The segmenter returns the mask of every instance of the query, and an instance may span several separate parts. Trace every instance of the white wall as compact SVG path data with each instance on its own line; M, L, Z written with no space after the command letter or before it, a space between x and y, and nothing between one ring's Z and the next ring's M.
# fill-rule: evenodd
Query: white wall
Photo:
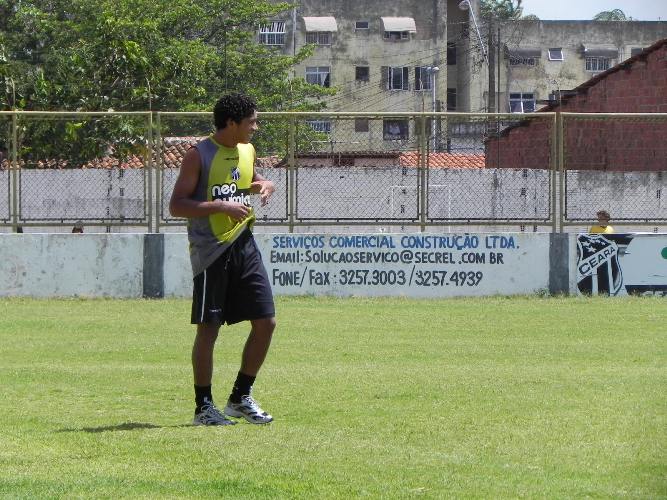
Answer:
M0 296L67 297L141 297L143 293L143 235L137 234L120 235L94 234L2 234L0 238Z
M479 296L501 294L529 294L549 288L549 234L477 234L453 233L449 234L262 234L256 236L275 294L298 295L302 294L348 296L393 296L428 297Z
M164 293L165 297L192 297L192 273L189 255L189 248L186 234L164 234Z
M327 294L331 295L442 297L466 295L528 294L549 288L549 234L384 234L281 234L263 233L256 236L275 295ZM191 297L192 281L186 234L147 235L162 238L164 253L157 252L155 245L146 247L144 234L4 234L0 235L0 296L70 297L140 297L144 295L144 264L149 269L163 258L163 280L149 279L152 287L155 282L162 283L164 297Z

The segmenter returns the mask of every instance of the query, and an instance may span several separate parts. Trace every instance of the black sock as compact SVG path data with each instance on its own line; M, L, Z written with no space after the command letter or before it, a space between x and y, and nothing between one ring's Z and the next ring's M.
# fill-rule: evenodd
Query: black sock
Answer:
M256 377L254 376L247 375L239 371L235 382L233 388L232 392L230 395L230 399L232 403L240 403L243 396L250 394L252 386L254 383Z
M213 400L211 392L211 385L205 386L200 386L194 385L195 395L196 409L199 410L203 406L207 404L212 404Z

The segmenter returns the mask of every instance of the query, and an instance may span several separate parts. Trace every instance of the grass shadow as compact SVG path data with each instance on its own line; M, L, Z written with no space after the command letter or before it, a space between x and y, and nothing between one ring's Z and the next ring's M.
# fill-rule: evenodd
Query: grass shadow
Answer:
M60 429L56 432L80 432L95 433L119 431L139 430L146 429L176 428L185 427L191 427L192 424L171 425L165 426L157 425L149 423L133 422L126 422L121 424L96 427L68 428Z

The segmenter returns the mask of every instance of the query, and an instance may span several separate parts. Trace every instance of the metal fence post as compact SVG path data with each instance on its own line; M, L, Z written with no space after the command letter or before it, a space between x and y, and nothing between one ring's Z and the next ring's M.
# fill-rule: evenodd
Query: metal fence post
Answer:
M557 233L557 224L556 209L557 205L556 198L559 191L556 187L557 176L556 172L558 168L559 163L558 159L559 155L559 145L560 136L558 127L559 123L559 114L555 114L553 118L552 126L551 145L551 160L550 165L551 169L550 182L550 201L552 225L552 233Z
M153 123L152 116L152 112L148 112L147 119L147 135L146 139L147 143L145 160L148 174L146 194L147 192L147 199L145 203L147 210L147 225L148 233L151 233L153 228L153 205L155 201L153 187L154 172L153 165L153 148L152 129Z
M289 117L288 140L288 161L287 165L288 189L287 195L289 211L288 217L289 223L289 232L294 233L296 196L296 156L295 152L296 146L296 127L294 115Z
M19 166L18 161L18 118L15 112L12 115L12 132L11 149L10 153L11 159L10 167L11 171L11 194L12 199L11 208L12 212L11 216L12 220L13 231L18 233L18 205L19 187L18 170Z
M420 135L419 154L420 161L418 163L418 168L420 169L418 194L420 225L421 232L425 232L426 226L426 201L427 197L426 174L427 163L428 143L426 135L426 117L422 114L419 118Z
M559 232L563 232L564 223L563 225L565 213L565 164L564 157L565 151L564 140L564 123L563 118L560 112L555 113L558 126L557 129L558 139L558 152L557 156L558 166L559 203Z
M161 219L162 213L162 201L163 165L162 150L161 127L161 117L159 111L155 115L155 135L150 150L155 156L156 160L155 167L156 171L155 176L156 181L155 194L156 201L155 202L156 209L155 216L155 223L156 233L160 232Z

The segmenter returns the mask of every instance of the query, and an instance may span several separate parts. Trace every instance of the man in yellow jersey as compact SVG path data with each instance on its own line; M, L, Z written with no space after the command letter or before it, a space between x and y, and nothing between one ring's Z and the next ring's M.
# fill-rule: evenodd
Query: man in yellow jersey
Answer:
M609 234L614 233L614 228L609 225L610 218L610 214L605 210L599 210L596 215L598 219L598 224L593 226L589 229L589 233L598 233Z
M276 324L272 292L266 270L251 231L255 216L250 200L250 194L259 194L262 206L267 203L275 189L274 184L254 171L255 151L249 140L258 128L256 105L249 97L233 93L221 98L214 107L215 133L186 152L170 201L170 211L173 216L188 218L188 235L194 280L191 322L197 326L192 355L196 407L193 425L229 425L237 422L226 417L241 417L251 423L264 424L271 422L273 417L261 409L251 395L252 386L267 354ZM221 325L241 322L250 321L251 329L242 353L240 369L224 410L220 411L214 404L211 389L214 347Z

